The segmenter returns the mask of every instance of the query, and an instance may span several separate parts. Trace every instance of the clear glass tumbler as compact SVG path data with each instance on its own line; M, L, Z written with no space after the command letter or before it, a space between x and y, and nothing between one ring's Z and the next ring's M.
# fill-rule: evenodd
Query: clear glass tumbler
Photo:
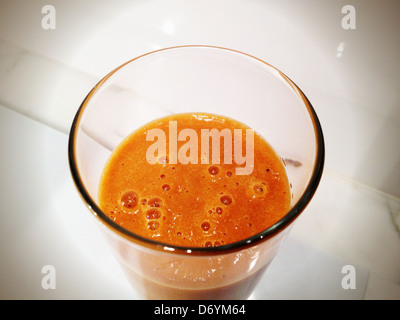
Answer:
M96 218L116 257L125 271L127 278L142 297L148 299L245 299L249 297L264 271L276 254L292 223L306 207L314 194L321 178L324 161L324 142L321 127L315 111L302 91L286 76L268 63L247 54L230 49L208 46L182 46L158 50L135 58L112 71L95 86L82 103L72 124L69 143L69 161L73 179L84 202ZM110 154L124 138L136 129L157 118L177 113L202 112L224 115L244 123L252 128L267 140L284 161L291 186L292 202L290 211L279 221L267 229L244 240L215 247L180 247L158 242L144 238L123 228L107 217L98 207L98 186L103 169Z

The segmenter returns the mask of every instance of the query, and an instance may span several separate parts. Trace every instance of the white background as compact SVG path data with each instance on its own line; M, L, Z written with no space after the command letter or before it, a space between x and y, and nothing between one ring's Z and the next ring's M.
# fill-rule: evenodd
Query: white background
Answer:
M400 3L396 1L359 0L353 1L282 0L216 0L78 1L0 0L0 208L0 297L4 299L25 298L133 299L138 296L128 285L101 238L94 223L76 192L70 176L67 160L68 133L74 114L87 93L104 75L124 62L139 55L159 48L185 44L204 44L222 46L246 52L267 61L288 75L307 94L319 117L325 134L326 150L325 172L316 195L293 229L290 237L251 298L258 299L288 298L367 299L400 299L400 138L400 39ZM355 265L357 272L357 290L343 290L341 268L347 264ZM43 290L41 267L53 264L57 272L57 286L55 290ZM42 6L52 4L56 10L56 29L47 31L42 26ZM356 9L356 29L345 30L342 26L342 8L350 3ZM285 271L283 280L279 275Z

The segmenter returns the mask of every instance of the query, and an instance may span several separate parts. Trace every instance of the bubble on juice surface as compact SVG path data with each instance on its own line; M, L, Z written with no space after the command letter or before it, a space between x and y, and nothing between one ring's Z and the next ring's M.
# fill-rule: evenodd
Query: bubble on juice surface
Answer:
M204 246L207 247L212 247L213 245L211 241L206 241L208 242L205 242Z
M159 225L159 222L154 220L150 221L149 221L147 226L148 228L149 229L153 231L158 229Z
M169 160L167 156L161 156L158 160L159 164L168 164L169 162Z
M163 190L165 191L169 191L170 190L170 186L168 184L164 184L162 187Z
M161 216L161 212L157 209L153 208L148 210L147 210L146 214L146 218L149 219L159 219Z
M216 209L216 213L220 215L223 213L223 209L221 207L217 207Z
M216 166L210 166L208 169L208 170L211 175L215 175L219 173L219 168Z
M210 228L211 227L209 222L206 221L202 223L201 226L202 230L204 231L208 231Z
M161 207L163 206L163 202L162 199L161 199L157 197L154 197L149 199L148 204L151 207Z
M207 241L204 243L204 247L214 247L221 246L222 244L222 242L218 241L214 241L214 245L212 241Z
M266 193L266 189L267 189L266 185L262 184L256 184L252 186L253 192L257 195L264 195Z
M220 197L220 199L221 203L227 206L231 204L232 202L232 198L228 195L224 195Z
M138 195L133 191L128 191L124 193L121 198L121 205L127 208L133 208L137 205L138 199Z
M227 177L231 177L232 176L232 172L231 171L227 171L227 174L226 172Z

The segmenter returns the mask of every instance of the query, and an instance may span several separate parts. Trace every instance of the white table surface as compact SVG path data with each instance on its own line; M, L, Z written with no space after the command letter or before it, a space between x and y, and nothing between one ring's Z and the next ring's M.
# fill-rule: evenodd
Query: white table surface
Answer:
M357 19L356 30L342 29L342 8L348 2L303 0L297 1L186 1L50 1L56 10L56 30L45 30L41 26L43 1L13 1L0 1L0 149L0 299L135 299L139 296L128 284L74 187L68 166L67 155L68 133L74 114L87 93L101 77L122 63L142 53L163 47L184 44L206 44L223 46L247 52L266 60L283 71L301 87L313 104L322 123L327 147L325 171L318 190L309 206L296 222L286 242L250 299L400 299L400 77L400 44L398 38L400 5L395 1L380 2L375 0L353 1ZM44 290L41 284L44 265L53 265L56 271L56 289ZM344 290L341 284L344 274L341 269L347 265L355 266L357 288Z

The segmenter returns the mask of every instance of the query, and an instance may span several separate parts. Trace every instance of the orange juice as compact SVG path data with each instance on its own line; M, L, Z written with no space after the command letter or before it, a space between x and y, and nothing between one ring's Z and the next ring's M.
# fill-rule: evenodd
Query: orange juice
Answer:
M167 244L184 247L206 247L219 246L239 241L252 236L266 229L282 218L290 209L290 189L283 162L266 140L256 133L251 134L249 127L235 120L219 115L194 113L174 115L153 121L132 133L114 150L105 167L99 189L99 203L102 210L115 222L135 234Z

